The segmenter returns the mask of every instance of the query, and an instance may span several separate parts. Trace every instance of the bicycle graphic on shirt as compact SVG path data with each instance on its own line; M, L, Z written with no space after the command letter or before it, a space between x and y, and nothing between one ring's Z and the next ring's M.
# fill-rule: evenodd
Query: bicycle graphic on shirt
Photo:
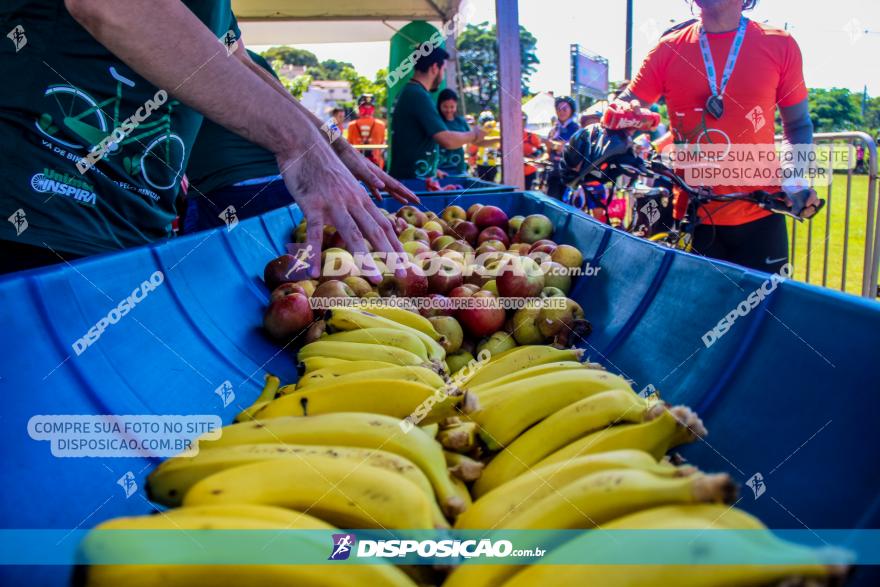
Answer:
M99 102L87 93L71 85L61 84L48 86L43 97L51 97L47 111L42 113L35 122L36 129L54 141L71 149L81 149L92 150L114 131L126 118L119 113L124 87L134 88L135 82L122 75L111 66L108 73L116 80L115 96ZM135 177L140 175L147 184L156 190L166 190L176 186L183 171L185 148L182 138L172 131L171 118L174 105L179 103L171 99L163 113L157 112L153 120L141 122L131 133L119 142L111 142L107 151L109 157L122 152L122 147L135 143L144 147L141 152L123 158L123 167L128 174ZM81 142L62 139L59 135L69 139L69 133Z
M700 152L700 145L717 147L724 146L724 152L716 155L721 159L725 159L730 152L732 147L730 136L725 132L717 128L711 127L707 125L707 115L705 110L701 108L695 108L694 111L701 113L701 120L699 124L687 132L680 130L679 126L675 124L672 125L672 131L675 144L686 147L693 144L696 151ZM676 116L683 117L683 114L676 113Z

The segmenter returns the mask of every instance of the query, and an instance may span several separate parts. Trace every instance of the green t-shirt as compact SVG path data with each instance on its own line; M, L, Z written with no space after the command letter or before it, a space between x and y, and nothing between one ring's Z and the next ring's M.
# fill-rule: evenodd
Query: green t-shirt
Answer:
M19 30L19 42L0 42L0 77L5 83L0 99L0 210L3 220L12 215L25 221L0 223L0 238L79 255L87 255L137 246L169 237L175 214L174 202L189 153L203 116L149 83L107 50L73 19L60 0L6 0L0 7L0 23L3 31ZM184 0L185 5L219 38L217 47L225 59L227 49L220 40L230 29L237 38L239 34L228 0Z
M186 171L191 188L190 196L201 194L207 194L216 189L229 186L244 180L266 177L279 174L276 158L271 152L245 139L208 119L204 119L191 152ZM248 53L254 62L277 78L269 63L261 56L249 50Z
M467 164L465 156L464 147L451 150L439 147L439 158L438 169L452 175L464 175L467 171ZM451 131L466 132L470 131L470 127L466 121L462 116L458 115L450 121L444 119L447 129Z
M390 173L394 178L407 179L433 177L436 173L438 158L438 146L432 137L437 133L447 130L446 124L438 112L431 94L418 82L410 80L400 92L392 112L390 139L391 161Z

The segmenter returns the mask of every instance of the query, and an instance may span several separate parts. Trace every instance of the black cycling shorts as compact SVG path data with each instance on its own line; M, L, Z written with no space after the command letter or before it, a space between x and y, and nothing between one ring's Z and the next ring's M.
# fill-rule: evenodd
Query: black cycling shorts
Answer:
M693 251L698 254L730 262L750 268L770 273L777 273L788 261L788 239L785 218L779 214L772 214L758 220L739 225L725 226L702 224L696 227L694 234Z

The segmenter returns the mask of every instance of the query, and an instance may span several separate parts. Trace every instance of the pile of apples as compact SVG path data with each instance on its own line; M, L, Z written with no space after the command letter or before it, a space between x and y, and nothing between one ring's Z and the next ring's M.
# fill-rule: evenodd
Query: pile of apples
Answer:
M576 272L582 268L583 258L578 248L552 241L553 223L543 214L510 217L497 206L475 204L466 210L453 204L437 214L406 205L394 213L385 211L408 257L403 275L395 275L386 268L381 255L373 254L374 263L383 276L374 284L359 271L355 258L344 248L343 240L333 227L325 227L322 248L322 276L309 280L307 270L298 269L294 255L283 255L267 263L263 277L272 294L263 325L270 336L282 342L293 338L315 320L308 298L365 297L427 298L431 302L419 310L446 339L447 362L451 372L467 364L483 349L495 354L523 344L553 344L564 348L578 342L574 337L588 335L590 328L580 305L568 298ZM461 297L488 298L530 298L535 301L517 310L494 307L451 309L449 299ZM306 239L305 220L294 230L293 241L302 244ZM537 299L553 297L566 299L553 307L545 307Z

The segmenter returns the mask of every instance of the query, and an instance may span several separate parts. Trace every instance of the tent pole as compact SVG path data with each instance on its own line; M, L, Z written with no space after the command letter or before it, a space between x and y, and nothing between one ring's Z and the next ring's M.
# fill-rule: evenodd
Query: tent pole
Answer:
M519 189L524 189L522 106L520 43L517 0L496 0L496 16L498 40L499 101L502 142L502 181Z

